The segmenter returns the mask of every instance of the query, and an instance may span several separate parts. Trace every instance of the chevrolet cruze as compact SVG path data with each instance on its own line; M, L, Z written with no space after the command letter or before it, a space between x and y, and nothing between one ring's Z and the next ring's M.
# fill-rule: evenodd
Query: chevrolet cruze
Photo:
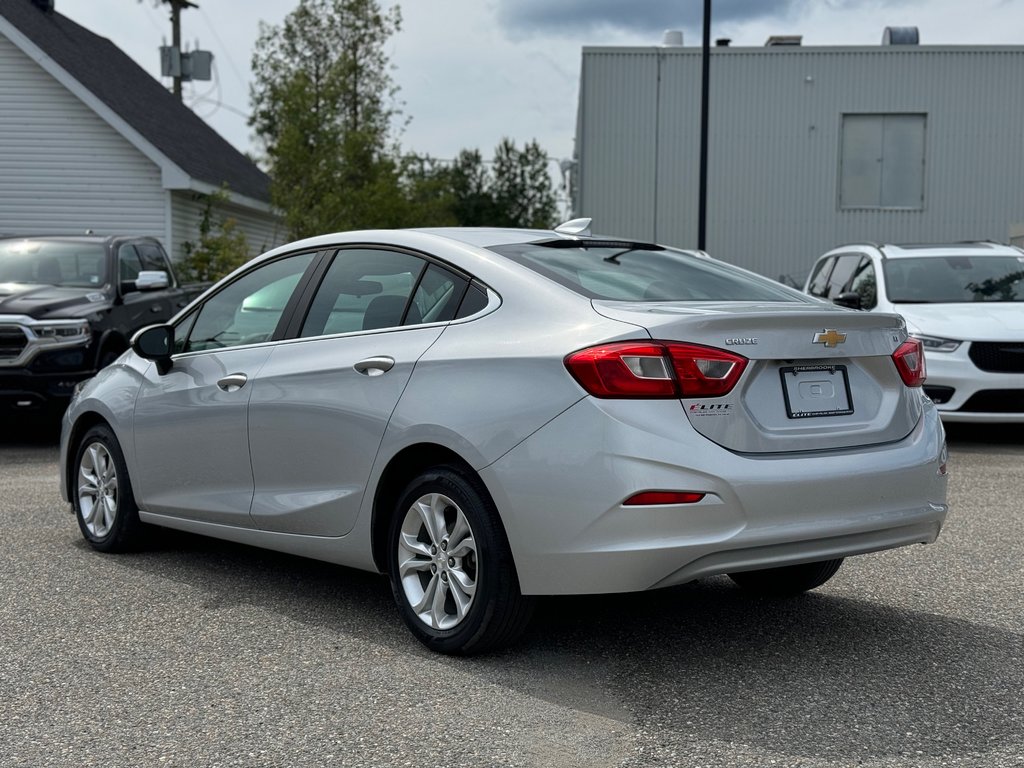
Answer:
M701 254L625 239L591 236L585 219L551 230L458 229L356 232L317 237L274 249L225 278L171 320L137 333L130 350L78 390L62 424L62 489L89 544L103 553L139 547L149 526L164 526L388 574L402 618L420 641L440 652L473 654L508 644L526 627L535 595L642 591L727 573L740 587L766 594L794 594L823 585L849 556L937 539L946 513L946 447L934 404L921 393L925 374L922 350L899 316L843 310Z

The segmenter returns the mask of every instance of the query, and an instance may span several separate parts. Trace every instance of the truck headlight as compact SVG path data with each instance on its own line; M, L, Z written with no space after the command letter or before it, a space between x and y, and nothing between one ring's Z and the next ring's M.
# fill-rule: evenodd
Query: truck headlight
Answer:
M88 321L56 321L51 323L42 323L32 326L31 330L38 340L45 344L57 344L66 345L74 343L88 344L91 339L91 330Z

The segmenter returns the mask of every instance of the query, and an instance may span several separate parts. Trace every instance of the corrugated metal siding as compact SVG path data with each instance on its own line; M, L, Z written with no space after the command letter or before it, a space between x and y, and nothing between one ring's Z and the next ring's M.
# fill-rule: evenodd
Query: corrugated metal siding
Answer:
M715 49L712 56L709 156L708 249L713 255L775 277L781 274L804 275L815 256L840 243L862 240L889 242L936 242L983 238L1006 241L1012 225L1024 220L1024 174L1020 173L1024 144L1024 93L1018 83L1024 65L1024 48L943 48ZM597 230L615 231L606 221L624 225L624 233L691 248L696 245L698 195L700 50L692 48L677 50L588 50L584 51L580 138L580 175L588 192L587 180L614 167L624 194L581 195L579 214L594 217ZM838 209L839 142L843 113L926 113L925 207L923 211ZM624 164L607 143L587 146L590 137L613 125L620 145L648 141L650 113L661 114L655 163ZM657 189L657 230L651 216L633 214L638 200L650 200ZM633 93L635 116L615 108L618 94ZM660 58L661 87L653 92L649 84L655 82Z
M581 101L589 115L600 115L600 119L583 118L580 122L577 208L582 216L591 216L596 211L602 212L595 222L596 231L632 237L649 237L654 225L654 187L651 181L655 175L657 59L645 54L612 54L590 61L581 80Z
M272 215L231 204L216 205L215 216L235 219L246 237L250 255L255 256L285 242L286 231L280 220ZM199 225L205 205L200 196L190 192L171 192L172 240L170 252L174 260L179 260L185 256L184 243L199 241Z
M99 234L153 235L165 241L165 200L159 168L140 153L105 122L4 37L0 36L0 233L79 234L90 228Z

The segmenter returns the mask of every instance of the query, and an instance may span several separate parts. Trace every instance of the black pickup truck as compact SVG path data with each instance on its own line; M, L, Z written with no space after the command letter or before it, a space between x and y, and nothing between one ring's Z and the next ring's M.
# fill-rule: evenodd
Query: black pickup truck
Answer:
M77 383L90 377L125 351L133 333L144 326L167 321L208 286L179 284L161 243L151 237L91 236L0 238L0 413L53 410L62 412Z

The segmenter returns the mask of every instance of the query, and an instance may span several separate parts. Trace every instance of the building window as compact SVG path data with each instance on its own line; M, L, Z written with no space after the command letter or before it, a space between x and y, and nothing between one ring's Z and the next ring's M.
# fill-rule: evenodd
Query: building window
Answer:
M840 208L924 209L924 181L926 116L922 114L843 114L842 120L839 203Z

